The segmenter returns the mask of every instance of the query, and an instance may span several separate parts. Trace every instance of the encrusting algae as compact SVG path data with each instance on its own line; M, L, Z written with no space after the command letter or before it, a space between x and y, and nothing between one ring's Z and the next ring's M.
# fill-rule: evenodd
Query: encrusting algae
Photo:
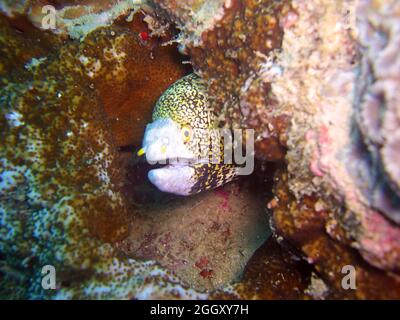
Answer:
M97 87L109 82L114 86L126 78L129 49L136 40L133 34L118 28L105 28L93 32L81 43L72 42L62 46L57 54L48 57L46 62L30 69L18 83L2 78L1 135L3 142L1 148L1 227L2 276L1 295L5 298L96 298L132 298L148 291L148 296L174 296L181 291L176 279L151 262L138 262L129 259L119 260L110 244L127 235L126 208L118 188L119 177L116 168L116 150ZM54 265L58 271L58 289L55 296L40 287L41 267L48 264ZM191 296L191 290L182 292L183 296Z

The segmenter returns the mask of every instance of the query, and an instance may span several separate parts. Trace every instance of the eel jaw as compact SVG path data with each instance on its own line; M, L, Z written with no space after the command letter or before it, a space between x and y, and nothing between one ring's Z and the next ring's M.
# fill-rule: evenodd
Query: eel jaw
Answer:
M163 118L154 121L146 126L141 154L145 154L147 162L151 165L157 165L157 168L153 169L148 172L148 178L152 184L162 191L179 195L189 195L192 188L195 182L195 169L191 166L199 161L193 153L185 144L182 138L181 127L175 122L168 118Z
M188 165L171 164L157 169L153 169L148 172L148 177L151 183L157 187L161 191L175 194L184 196L189 195L195 182L193 178L195 173L194 168Z

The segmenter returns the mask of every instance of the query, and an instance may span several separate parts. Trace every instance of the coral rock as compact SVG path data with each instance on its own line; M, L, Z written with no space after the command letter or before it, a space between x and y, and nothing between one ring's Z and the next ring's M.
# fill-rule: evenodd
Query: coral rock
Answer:
M274 161L283 157L284 153L280 145L280 132L269 128L282 127L278 123L281 119L275 117L274 112L276 102L270 95L270 84L275 75L281 73L280 69L275 67L273 58L269 57L274 55L276 49L280 49L283 35L279 21L279 17L287 14L290 10L289 1L191 1L190 5L183 6L177 1L157 1L155 3L165 10L167 15L181 28L180 47L181 51L190 55L192 63L195 69L208 83L208 90L214 107L220 118L221 125L256 129L255 137L258 142L267 139L264 144L270 146L267 150L260 148L256 148L256 157Z
M117 259L115 249L109 244L125 237L128 231L127 209L119 188L120 178L116 150L105 116L97 86L116 79L122 79L127 73L126 67L127 55L124 50L134 41L132 33L115 29L101 29L89 35L83 43L73 42L65 44L56 55L48 56L45 64L36 65L18 76L18 83L2 77L0 118L2 143L0 150L0 187L2 196L0 206L0 250L2 254L1 296L5 298L121 298L171 296L203 297L194 291L184 289L172 275L161 269L153 262L140 262L130 259ZM50 263L57 269L57 291L45 291L41 286L41 268ZM108 37L114 31L115 37Z

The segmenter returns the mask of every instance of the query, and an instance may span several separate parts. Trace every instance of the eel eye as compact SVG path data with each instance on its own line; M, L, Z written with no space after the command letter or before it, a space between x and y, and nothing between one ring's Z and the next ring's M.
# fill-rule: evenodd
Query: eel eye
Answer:
M185 126L184 126L181 131L182 133L183 138L184 142L186 142L190 141L191 137L191 129L189 127Z

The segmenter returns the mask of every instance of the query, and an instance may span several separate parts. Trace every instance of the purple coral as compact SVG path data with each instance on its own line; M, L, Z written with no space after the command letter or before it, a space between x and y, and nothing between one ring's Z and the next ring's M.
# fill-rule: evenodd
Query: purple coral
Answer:
M400 98L399 94L400 88L400 57L397 52L400 45L400 20L397 13L400 9L400 4L395 1L390 1L380 6L379 10L372 8L369 1L361 1L358 13L360 18L359 25L361 51L363 55L360 66L361 70L358 80L359 84L356 95L358 98L356 102L356 122L361 133L361 137L368 151L369 161L368 165L370 178L373 182L366 190L372 206L381 212L395 223L400 223L400 126Z

